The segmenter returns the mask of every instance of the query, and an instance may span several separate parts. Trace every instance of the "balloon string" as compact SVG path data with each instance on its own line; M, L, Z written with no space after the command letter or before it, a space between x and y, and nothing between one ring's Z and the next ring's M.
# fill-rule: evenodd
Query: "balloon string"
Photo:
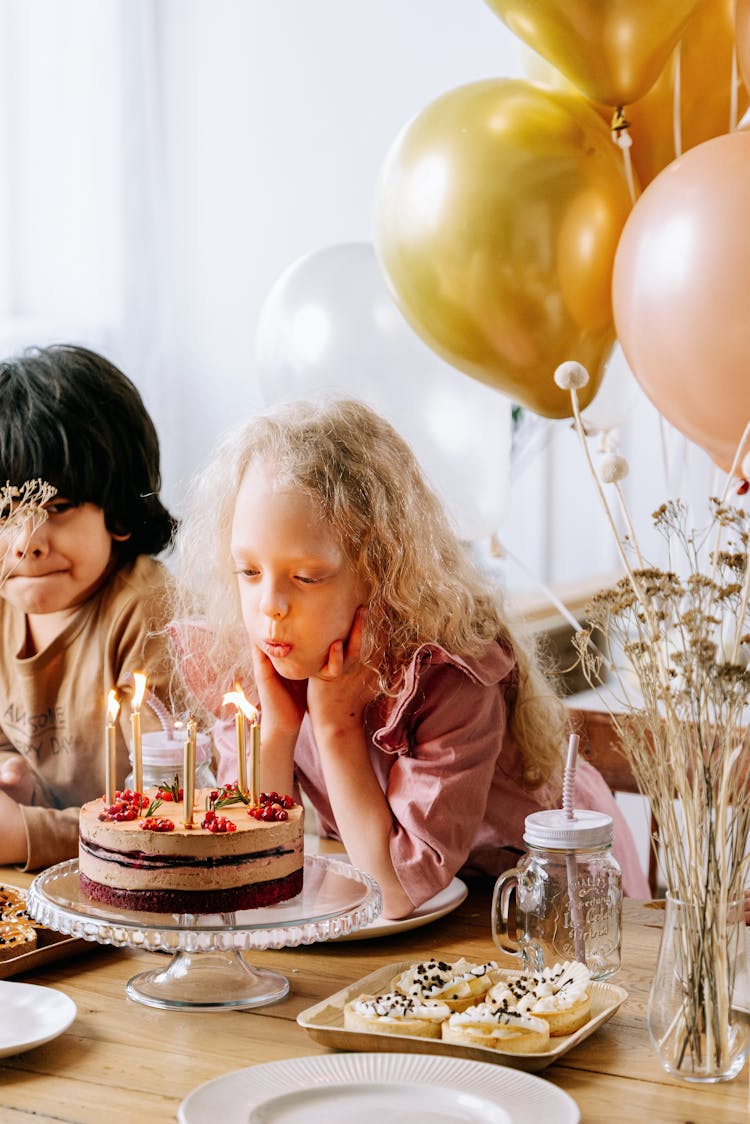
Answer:
M729 490L738 468L744 456L750 434L750 421L745 427L742 435L735 452L734 456L726 481L724 490L722 495L721 502L725 504Z
M583 631L583 626L573 615L565 605L556 595L553 590L549 587L539 578L515 555L493 536L493 554L498 557L506 557L516 565L527 577L531 578L558 611L577 633Z
M729 489L742 458L750 436L750 422L745 425L743 433L737 446L731 466L726 478L725 486L720 501L722 505L726 503ZM711 571L711 581L715 580L716 571L718 567L719 555L724 526L723 522L718 522L714 549L711 555L712 562Z
M669 460L667 448L667 439L666 422L663 415L659 412L658 419L662 467L664 478L664 490L667 495L671 495L670 486L670 479Z
M675 49L674 58L673 108L673 140L675 157L679 157L682 153L681 105L681 43L678 43Z
M610 128L614 143L621 149L626 179L632 206L636 201L636 192L630 152L632 141L629 131L629 124L624 114L624 107L617 107L614 111Z

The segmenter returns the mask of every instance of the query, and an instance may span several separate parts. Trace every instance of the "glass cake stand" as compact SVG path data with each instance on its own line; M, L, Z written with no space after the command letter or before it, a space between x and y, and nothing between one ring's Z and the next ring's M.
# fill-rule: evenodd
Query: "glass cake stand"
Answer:
M287 978L276 972L251 966L240 953L248 949L279 949L324 941L351 934L376 920L382 909L381 892L374 879L347 863L327 855L305 855L303 890L293 899L268 907L222 914L179 915L127 911L92 901L79 890L78 859L62 862L38 875L28 889L27 910L39 922L61 933L113 946L175 953L168 966L134 976L127 984L127 996L147 1005L167 1009L206 1011L260 1006L280 1000L290 991Z

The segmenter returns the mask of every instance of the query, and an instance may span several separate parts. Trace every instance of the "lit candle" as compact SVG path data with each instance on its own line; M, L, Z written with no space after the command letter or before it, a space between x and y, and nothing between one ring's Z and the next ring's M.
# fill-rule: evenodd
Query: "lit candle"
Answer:
M185 827L193 827L193 813L195 782L196 756L197 724L190 715L186 725L186 737L184 750L183 777L183 816Z
M258 802L259 755L259 739L258 712L247 700L240 686L236 684L235 691L224 694L223 704L234 704L237 708L235 718L238 777L238 789L244 794L248 794L246 732L245 721L246 717L251 723L251 772L252 786L250 790L253 804Z
M105 751L105 798L108 806L114 803L116 788L116 722L120 707L116 692L113 688L108 694L107 707L107 717Z
M253 805L258 805L260 798L260 752L261 748L260 739L260 725L258 719L258 712L255 710L255 718L251 725L251 784L250 797Z
M140 709L145 694L147 678L145 674L136 672L133 676L135 686L133 695L131 711L131 747L135 792L143 793L142 745Z
M237 779L238 789L242 794L247 794L247 772L246 749L246 739L245 716L242 710L238 707L235 714L236 743L237 749Z

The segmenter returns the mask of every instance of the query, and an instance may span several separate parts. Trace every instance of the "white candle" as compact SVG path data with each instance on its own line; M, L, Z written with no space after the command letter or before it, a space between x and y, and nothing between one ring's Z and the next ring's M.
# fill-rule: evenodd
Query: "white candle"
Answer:
M145 694L147 678L144 674L136 672L133 677L135 685L131 711L131 749L133 765L134 785L135 792L142 793L143 789L142 742L140 709Z
M195 782L196 753L197 726L191 715L187 722L187 731L184 750L183 777L183 816L185 827L193 827L193 813Z
M113 688L108 694L107 707L107 719L105 745L105 798L108 806L114 803L116 788L116 722L120 707L116 693Z

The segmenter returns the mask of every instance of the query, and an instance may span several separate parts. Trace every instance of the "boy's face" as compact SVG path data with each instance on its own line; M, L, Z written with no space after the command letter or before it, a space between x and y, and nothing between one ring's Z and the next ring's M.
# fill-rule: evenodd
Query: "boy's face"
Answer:
M110 565L113 539L106 527L103 509L89 503L73 506L65 500L56 497L47 507L47 519L31 533L32 528L28 525L5 537L0 533L0 574L10 574L0 589L1 597L29 616L57 613L74 608L86 601L101 583Z
M278 673L287 679L304 679L316 674L326 665L330 644L348 636L356 610L366 599L354 569L328 526L323 522L313 500L301 493L274 483L273 473L258 465L247 470L236 499L232 531L231 548L245 627L252 643L268 656Z

